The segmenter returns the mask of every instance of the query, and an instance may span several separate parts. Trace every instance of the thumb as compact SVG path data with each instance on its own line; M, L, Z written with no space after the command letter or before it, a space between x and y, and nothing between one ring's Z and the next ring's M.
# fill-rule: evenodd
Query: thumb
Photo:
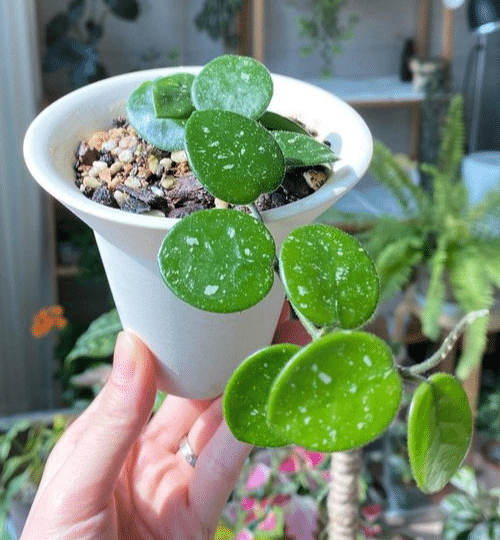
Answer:
M121 469L132 446L140 434L150 417L156 393L156 384L155 363L152 354L138 337L128 332L121 332L118 336L114 354L112 373L107 383L98 396L86 419L86 426L62 472L64 477L69 478L73 487L81 497L88 498L90 504L100 502L111 496Z

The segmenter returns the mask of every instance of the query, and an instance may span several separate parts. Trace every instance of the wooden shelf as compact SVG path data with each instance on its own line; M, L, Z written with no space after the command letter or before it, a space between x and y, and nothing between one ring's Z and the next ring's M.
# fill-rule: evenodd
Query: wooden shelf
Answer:
M344 79L340 78L326 79L317 78L306 80L309 82L332 93L353 106L359 107L400 106L408 106L421 103L424 98L424 92L415 90L412 82L403 82L396 76L384 76L382 77L373 77L354 79Z

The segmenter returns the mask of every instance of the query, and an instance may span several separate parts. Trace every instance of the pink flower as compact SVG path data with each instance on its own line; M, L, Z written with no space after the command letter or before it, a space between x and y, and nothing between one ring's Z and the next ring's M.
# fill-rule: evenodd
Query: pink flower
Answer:
M261 463L257 463L250 471L245 485L246 490L253 491L265 485L268 481L271 475L271 468Z
M375 504L371 504L371 505L364 506L361 510L362 515L367 521L371 523L377 519L380 515L382 510L380 506L380 505Z
M270 511L264 520L259 523L257 527L258 530L270 531L274 531L276 529L277 525L277 520L276 515L274 511Z
M250 531L246 529L241 529L237 534L234 540L253 540L254 538L254 536Z
M362 531L366 538L374 538L378 536L382 532L382 528L380 525L376 525L368 526L361 525L361 527Z
M274 506L285 506L290 501L291 497L290 495L282 494L277 494L272 500L271 505Z
M279 471L281 472L290 473L294 473L298 471L299 469L299 464L295 456L294 455L290 455L282 461L279 467Z
M254 498L248 497L241 500L241 508L245 511L249 511L254 509L256 504L256 500Z
M320 452L315 452L306 450L299 447L294 451L304 459L306 466L310 468L314 468L320 465L325 459L325 454Z
M313 540L317 538L319 518L318 513L318 505L311 497L295 496L290 499L288 506L285 509L284 515L286 531L288 536L297 540Z

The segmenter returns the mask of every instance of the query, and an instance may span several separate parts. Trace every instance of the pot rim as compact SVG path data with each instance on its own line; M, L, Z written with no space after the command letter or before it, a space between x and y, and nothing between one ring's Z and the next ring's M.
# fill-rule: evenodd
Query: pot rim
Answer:
M136 214L102 205L87 198L72 184L72 189L68 189L68 178L56 171L54 161L58 149L53 143L60 127L61 118L69 118L79 110L82 101L95 100L133 82L135 88L143 81L181 71L196 73L200 71L203 66L180 66L171 68L157 68L132 72L115 76L91 84L76 90L62 97L48 106L38 114L26 131L23 148L25 162L31 174L42 188L66 206L97 218L111 221L129 226L161 230L168 230L180 219ZM261 212L265 222L272 222L294 217L315 207L335 202L352 188L361 178L368 168L372 157L373 141L369 130L361 116L342 100L325 90L295 78L272 73L273 81L279 85L295 85L304 93L311 92L315 99L323 99L328 103L325 107L334 106L339 112L339 116L351 120L354 127L346 124L332 127L341 135L355 129L360 150L355 162L343 159L341 150L339 159L332 167L334 173L320 189L307 197L281 207ZM117 97L114 117L124 113L125 99ZM101 129L107 129L107 125L89 131L89 133ZM274 110L272 101L268 110ZM88 114L89 120L93 116Z

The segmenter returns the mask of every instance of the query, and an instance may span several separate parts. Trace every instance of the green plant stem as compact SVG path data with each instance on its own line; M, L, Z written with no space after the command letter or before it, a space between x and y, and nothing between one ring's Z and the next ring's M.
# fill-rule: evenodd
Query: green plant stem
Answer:
M261 222L263 222L263 219L261 214L255 203L254 202L247 205L249 209L252 216L256 219Z
M298 309L294 308L294 310L299 320L313 340L314 341L320 338L324 333L324 328L317 328L314 324L301 314L301 313Z
M445 339L437 351L431 357L417 365L410 367L407 371L412 375L419 375L428 371L438 366L440 362L444 359L451 350L467 325L472 324L477 319L488 315L490 310L484 309L471 312L464 316L455 326Z
M324 333L324 329L319 329L305 317L302 315L298 309L294 308L295 311L300 321L306 330L313 340L319 339ZM255 203L249 203L248 206L252 216L259 221L264 222L261 214ZM275 271L279 279L282 280L279 272L279 267L276 263L275 267Z

